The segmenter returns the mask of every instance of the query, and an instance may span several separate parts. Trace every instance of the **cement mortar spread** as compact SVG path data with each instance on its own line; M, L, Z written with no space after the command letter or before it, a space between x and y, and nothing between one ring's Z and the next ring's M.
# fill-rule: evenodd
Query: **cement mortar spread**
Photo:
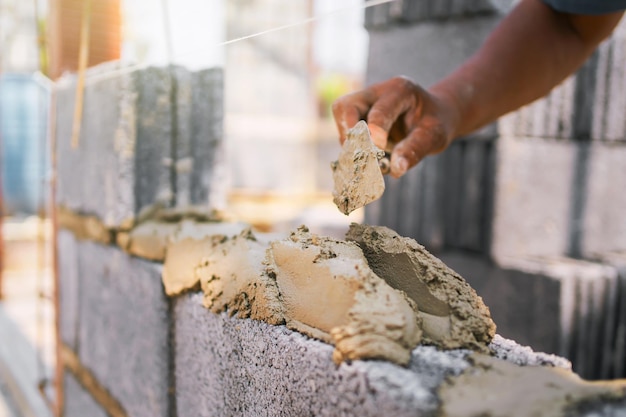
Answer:
M451 417L480 416L505 417L513 416L520 417L579 415L578 410L591 402L598 401L610 403L623 401L626 397L626 380L588 382L583 380L571 371L557 367L535 366L520 366L495 358L475 353L468 358L472 366L466 369L462 375L445 379L437 392L441 403L440 415Z
M347 234L347 240L356 242L362 249L372 270L392 287L405 292L415 303L424 329L424 342L448 349L457 348L466 348L485 352L495 333L496 327L490 316L489 310L482 300L464 279L412 239L402 237L387 227L352 224Z
M348 235L350 242L311 234L304 225L285 239L272 239L247 229L238 234L220 232L214 235L208 229L202 235L173 237L168 245L163 275L167 295L174 295L200 286L204 293L204 305L215 313L227 311L240 317L262 320L272 324L285 324L290 328L335 345L333 359L338 363L345 360L376 358L406 365L410 358L410 351L421 342L445 348L462 347L485 352L495 332L495 327L483 302L464 280L410 239L401 238L389 229L353 225ZM393 265L398 259L402 259L395 274Z

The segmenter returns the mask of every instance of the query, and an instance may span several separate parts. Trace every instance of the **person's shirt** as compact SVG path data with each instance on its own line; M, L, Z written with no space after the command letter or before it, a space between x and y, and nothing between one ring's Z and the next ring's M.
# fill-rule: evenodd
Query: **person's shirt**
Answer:
M626 10L626 0L543 0L544 2L555 10L561 12L576 14L597 15Z

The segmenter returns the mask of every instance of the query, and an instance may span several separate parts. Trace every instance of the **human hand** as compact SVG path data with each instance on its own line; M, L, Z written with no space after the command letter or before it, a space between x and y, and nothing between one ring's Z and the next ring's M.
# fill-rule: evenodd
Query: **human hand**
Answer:
M374 145L391 153L391 165L390 174L397 179L426 156L443 151L453 139L454 131L453 127L456 117L452 107L443 99L423 89L405 77L395 77L362 90L342 97L333 103L333 112L342 145L346 138L346 132L360 120L367 120Z

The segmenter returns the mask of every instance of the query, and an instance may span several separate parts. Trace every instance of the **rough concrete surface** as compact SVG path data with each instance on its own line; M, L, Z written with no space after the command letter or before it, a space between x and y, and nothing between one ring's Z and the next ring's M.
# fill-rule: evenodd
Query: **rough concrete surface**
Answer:
M78 213L97 216L107 228L129 227L142 210L155 204L176 205L180 190L180 206L208 203L209 191L214 185L213 171L219 161L215 160L222 138L222 69L211 69L192 73L182 68L162 68L152 67L132 71L117 64L106 63L87 70L80 136L76 147L72 143L76 75L67 75L58 82L57 97L57 127L58 181L57 203ZM113 77L108 72L118 70ZM179 120L177 105L181 106Z
M583 201L581 243L580 251L586 258L596 258L600 254L619 251L626 251L626 193L622 191L626 189L626 142L620 142L609 144L602 142L594 142L588 151L589 164L585 187L587 193ZM622 114L622 122L626 127L626 122Z
M130 256L119 249L90 242L78 242L78 257L80 284L78 342L77 353L83 365L90 370L101 384L109 390L111 395L118 400L129 415L135 417L168 416L169 362L170 351L173 347L168 339L170 318L167 301L162 286L160 265ZM65 252L60 248L60 255L65 257Z
M504 257L525 256L556 256L566 254L569 249L570 239L570 217L573 194L576 153L577 144L546 139L501 137L498 142L494 212L491 252L493 257L498 260Z
M60 336L63 342L76 351L77 346L80 294L80 278L78 248L78 243L74 234L66 230L60 229L58 232L58 245L59 249L58 264L58 272L60 277L59 284L59 296L60 300L59 304Z
M64 394L65 398L64 407L64 417L105 417L109 416L106 412L76 380L70 373L66 372L64 378Z
M260 321L232 318L225 314L216 315L203 308L203 294L187 294L176 299L176 397L178 416L204 416L227 415L256 416L415 416L430 414L438 407L434 389L446 375L457 374L467 366L464 352L440 352L431 347L419 347L413 353L408 369L383 361L357 361L335 365L332 360L332 346L289 330L284 326L272 326Z
M534 352L511 341L496 336L490 348L496 358L483 355L474 360L468 350L441 351L432 346L419 346L412 351L408 367L401 367L385 361L358 361L344 362L337 366L332 363L332 346L290 330L283 326L272 326L260 321L230 317L226 313L214 314L204 308L202 293L192 293L176 298L176 403L179 416L239 415L244 416L382 416L433 416L442 411L438 390L446 380L446 386L454 386L457 377L480 379L488 375L491 396L482 398L495 412L497 400L508 401L508 415L516 416L516 405L533 406L527 395L514 396L529 387L532 395L542 395L542 387L531 379L519 385L516 379L519 375L542 375L550 370L561 369L556 375L564 374L564 379L556 378L556 382L577 380L568 370L569 363L561 358ZM600 401L582 414L575 410L571 415L615 416L623 408L607 406L607 401ZM599 392L619 393L622 383L611 388L605 384L597 384ZM494 372L486 370L484 365L472 366L480 360L494 366ZM450 390L445 395L456 396L460 393ZM454 415L474 415L462 412Z

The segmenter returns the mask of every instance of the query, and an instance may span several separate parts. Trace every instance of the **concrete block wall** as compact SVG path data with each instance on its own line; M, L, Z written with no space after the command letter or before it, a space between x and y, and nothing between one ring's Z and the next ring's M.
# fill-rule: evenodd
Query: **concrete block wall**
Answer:
M580 349L570 348L566 338L549 338L548 322L552 330L573 332L569 337L575 340L582 322L570 323L562 322L573 311L602 328L605 319L616 323L621 312L609 296L598 298L595 303L580 303L588 281L581 278L582 271L599 269L569 259L583 260L610 268L603 255L626 252L626 201L621 190L626 188L626 117L626 88L623 64L626 22L622 22L613 34L577 73L567 79L545 97L500 119L497 125L458 140L444 153L427 159L400 180L386 179L387 189L382 199L366 208L365 222L390 226L401 234L412 237L443 257L455 259L455 267L495 309L494 314L501 333L543 350L565 355L574 361L574 367L586 377L625 376L619 362L608 372L603 365L591 366L595 354L581 341ZM365 16L371 42L366 81L373 83L398 75L406 75L425 86L433 84L472 54L511 6L510 2L492 2L487 8L465 0L462 14L455 2L442 2L435 8L428 2L411 2L370 8ZM626 296L614 277L610 281L618 298ZM605 273L598 273L592 286L604 288ZM530 258L544 267L527 269L520 267ZM622 351L615 343L608 343L612 357ZM620 341L619 327L614 327L610 338ZM569 271L567 277L554 272L557 263L560 271ZM503 302L497 293L507 294L508 303ZM589 308L604 315L586 314ZM487 271L487 276L499 278L487 279L479 274ZM484 264L486 269L476 268L476 263ZM565 288L579 288L570 293Z
M133 190L133 204L125 206L126 200L105 196L106 210L95 211L89 196L118 164L93 165L89 178L94 184L79 180L71 170L59 170L60 202L67 208L58 235L59 248L61 349L65 371L65 416L214 416L218 415L271 416L315 415L342 416L394 415L401 416L449 415L441 391L457 392L451 382L471 368L479 375L491 366L476 366L476 360L491 361L507 369L503 378L515 384L515 372L527 365L549 371L553 367L569 369L570 363L562 358L539 353L497 336L489 347L494 357L477 357L467 350L440 351L431 346L418 346L412 353L408 368L381 361L355 361L337 366L332 361L333 347L280 326L215 314L203 306L203 294L192 291L170 299L165 294L161 277L162 248L159 240L188 226L199 233L211 218L176 206L178 200L170 201L170 211L138 215L138 200L144 206L159 202L154 181L142 181L136 173L148 168L162 170L151 158L161 158L165 146L148 147L152 138L165 138L158 132L175 131L172 155L211 155L219 146L219 127L208 122L220 125L218 99L213 107L195 106L210 113L189 111L190 90L183 90L184 80L177 85L175 110L167 118L155 107L133 122L135 139L124 138L133 147L132 175L122 177L117 186ZM589 406L588 411L572 410L571 415L611 415L624 409L622 392L615 392L615 401L600 401ZM110 112L88 113L93 120L83 126L85 137L95 137L108 130ZM149 82L162 83L161 69L147 69L131 75L129 79L142 80L141 91L153 98ZM189 179L191 190L183 201L206 201L212 191L204 182ZM130 238L154 243L149 261L125 244ZM93 159L92 148L59 148L59 152L78 153L60 156L59 160L81 162L80 154ZM118 148L97 144L102 159L121 158ZM102 109L114 108L121 99L101 90ZM214 164L192 165L198 178L210 178ZM198 129L197 141L192 145L178 143L191 130ZM124 112L138 114L142 101L130 101ZM60 131L66 131L71 120L61 113L57 121ZM94 186L72 196L75 182ZM108 241L95 232L106 226L111 237ZM125 216L104 218L110 213L125 213L133 220L128 225ZM195 76L176 69L178 80ZM185 189L176 181L170 183L170 191ZM150 232L150 226L160 225L166 232ZM72 96L60 90L60 103ZM97 82L86 89L92 97ZM497 405L487 404L483 414ZM140 130L153 132L141 137ZM212 74L206 84L213 82Z

